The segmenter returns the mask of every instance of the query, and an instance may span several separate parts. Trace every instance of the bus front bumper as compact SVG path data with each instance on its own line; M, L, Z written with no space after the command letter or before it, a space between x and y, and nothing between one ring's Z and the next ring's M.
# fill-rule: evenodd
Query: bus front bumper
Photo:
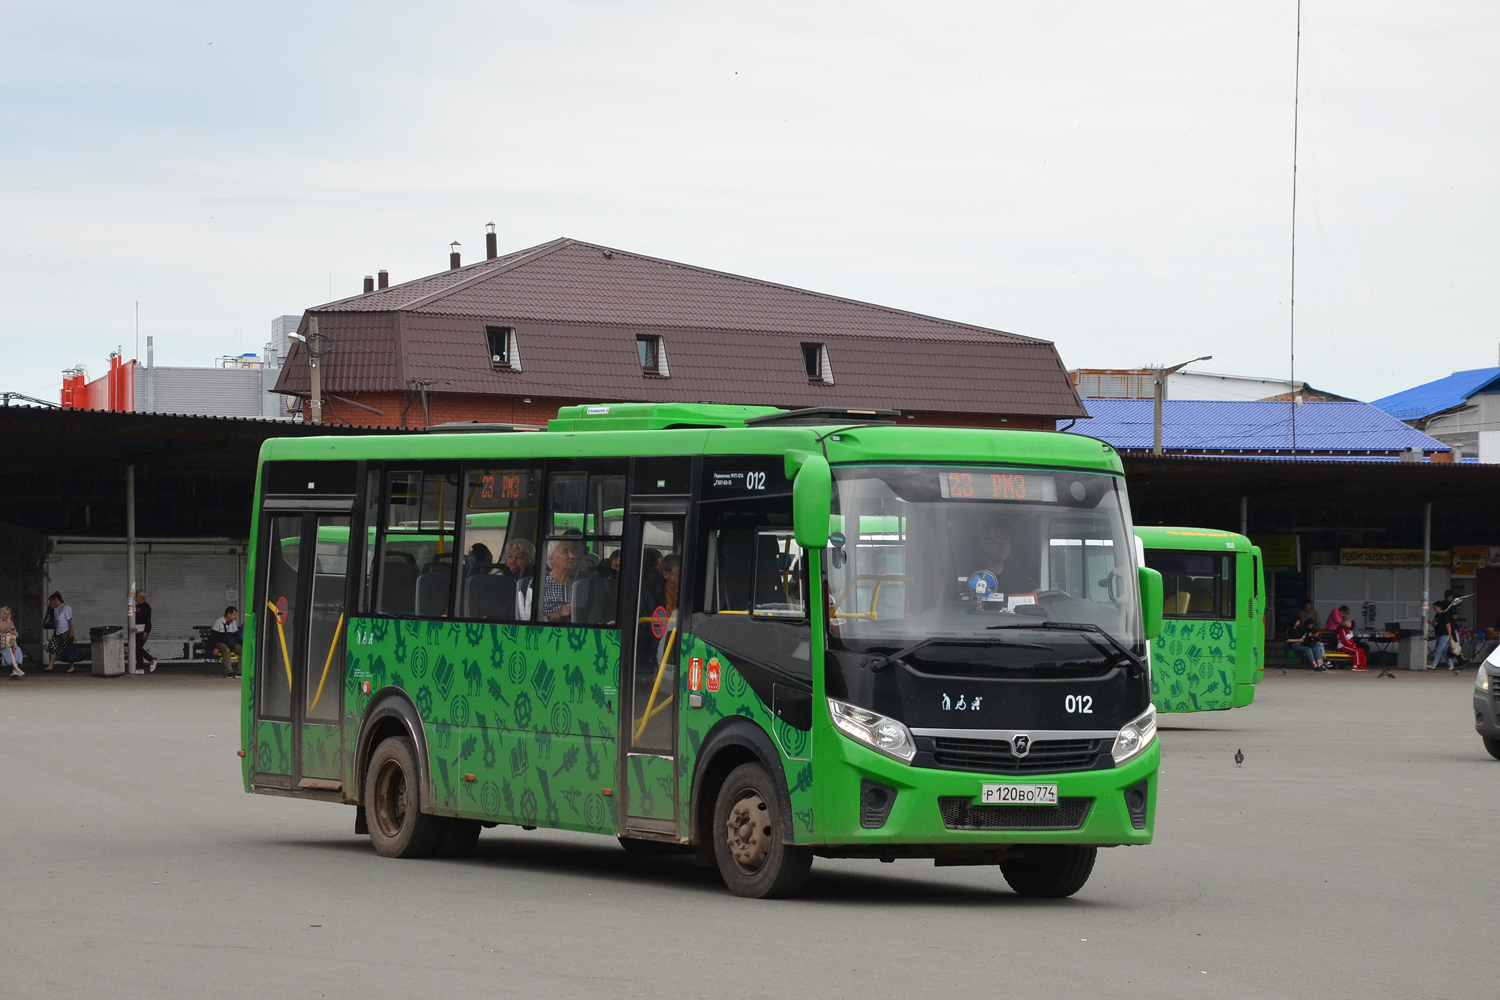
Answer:
M841 744L840 757L815 775L819 806L817 843L857 849L848 853L880 853L878 848L923 845L949 849L963 847L981 848L1038 843L1104 846L1141 845L1151 843L1157 798L1160 745L1157 738L1138 756L1117 767L1059 774L997 775L911 766L864 747L834 731L829 734ZM1059 806L983 806L980 796L984 784L1056 784ZM869 782L896 790L885 821L875 828L865 825L879 818L861 809L862 795L869 791ZM895 850L897 854L926 853Z

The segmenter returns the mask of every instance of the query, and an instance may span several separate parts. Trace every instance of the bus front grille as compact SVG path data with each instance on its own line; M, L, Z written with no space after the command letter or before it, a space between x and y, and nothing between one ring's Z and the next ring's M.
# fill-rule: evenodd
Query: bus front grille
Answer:
M1027 756L1016 757L1008 740L934 737L932 755L934 765L941 768L1007 775L1054 773L1093 769L1104 744L1103 740L1038 740L1033 742Z
M1081 829L1094 801L1090 798L1060 798L1056 806L975 805L967 798L942 796L939 800L940 811L946 828L950 830L993 831L1056 831Z

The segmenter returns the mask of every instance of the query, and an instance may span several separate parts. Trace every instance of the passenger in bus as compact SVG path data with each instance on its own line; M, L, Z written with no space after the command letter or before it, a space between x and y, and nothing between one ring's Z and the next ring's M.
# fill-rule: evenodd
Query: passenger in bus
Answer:
M533 597L533 580L534 548L531 542L525 539L518 538L510 540L505 551L505 568L516 581L516 620L521 621L529 621L532 615Z
M994 518L983 527L978 542L978 560L963 577L967 580L972 574L981 570L988 570L997 579L996 592L1000 594L1024 594L1036 592L1038 584L1036 576L1023 564L1023 560L1013 555L1013 531L1003 518Z
M471 547L468 553L468 565L466 569L467 575L481 575L491 573L494 569L494 562L492 553L486 545L476 542Z
M541 614L544 621L567 624L572 618L572 587L579 577L583 559L583 547L580 534L575 529L569 534L578 534L578 539L568 537L554 540L549 543L548 554L548 572L543 581Z
M232 605L225 609L224 615L210 626L208 639L211 649L220 656L224 669L224 677L229 678L235 676L234 665L234 657L242 654L242 643L240 626L237 620L237 609Z

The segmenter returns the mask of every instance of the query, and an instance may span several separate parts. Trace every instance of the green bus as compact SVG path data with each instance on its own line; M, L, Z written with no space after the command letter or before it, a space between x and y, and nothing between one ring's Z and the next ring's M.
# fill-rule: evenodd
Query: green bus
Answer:
M998 866L1013 889L1031 896L1070 896L1088 880L1098 848L1151 842L1159 760L1146 644L1160 626L1161 577L1138 561L1119 456L1108 444L1073 434L897 425L894 412L674 404L565 406L547 430L268 440L261 450L247 586L242 737L245 790L355 805L355 827L385 857L453 856L471 851L483 827L506 824L609 834L634 853L693 852L742 897L788 896L800 890L815 856Z
M1143 545L1143 564L1160 572L1163 583L1162 633L1150 644L1154 704L1159 712L1187 712L1228 709L1250 705L1264 671L1266 597L1261 551L1245 535L1207 528L1137 526L1134 533Z

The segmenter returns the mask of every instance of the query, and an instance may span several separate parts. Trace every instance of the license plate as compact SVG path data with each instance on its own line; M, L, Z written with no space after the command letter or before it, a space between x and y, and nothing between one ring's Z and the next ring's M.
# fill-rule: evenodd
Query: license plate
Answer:
M983 804L996 805L1020 805L1055 806L1058 802L1057 786L1050 784L983 784L981 790L981 800Z

